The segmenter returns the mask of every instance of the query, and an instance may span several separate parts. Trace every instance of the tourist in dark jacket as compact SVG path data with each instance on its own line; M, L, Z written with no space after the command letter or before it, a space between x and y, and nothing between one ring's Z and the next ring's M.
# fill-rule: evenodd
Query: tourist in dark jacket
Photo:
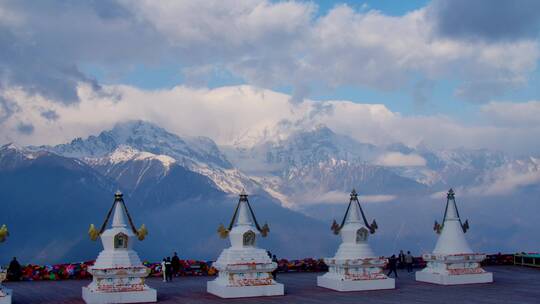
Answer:
M387 275L388 277L393 272L395 276L395 278L398 278L397 269L396 271L397 265L397 260L395 255L393 255L389 258L388 263L388 265L389 271Z
M273 255L272 258L272 262L276 263L277 266L276 267L272 272L273 279L275 280L277 275L279 264L279 262L276 255Z
M17 260L16 257L13 257L13 258L9 265L7 272L7 276L8 280L13 281L19 281L21 277L21 266Z
M176 277L177 276L180 268L180 260L177 254L177 252L174 252L174 254L171 260L172 267L173 273Z
M399 269L403 269L405 265L405 255L403 251L404 250L400 250L399 254L398 255L398 267Z
M173 273L171 258L167 256L165 264L166 270L165 268L166 273L166 277L168 282L172 281Z

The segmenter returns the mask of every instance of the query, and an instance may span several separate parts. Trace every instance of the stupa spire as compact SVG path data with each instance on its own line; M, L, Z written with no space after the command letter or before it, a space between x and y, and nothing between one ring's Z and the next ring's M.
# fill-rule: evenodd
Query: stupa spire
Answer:
M113 228L117 228L126 227L125 214L124 216L125 212L123 206L124 205L123 198L123 194L119 191L118 190L115 194L115 202L114 200L115 207L113 217L112 226Z
M143 224L138 230L134 225L131 217L124 201L122 192L117 190L114 201L100 229L98 231L93 224L91 224L88 233L91 240L95 241L99 236L103 234L106 228L112 214L113 217L112 224L112 228L118 228L127 227L126 220L127 216L127 221L132 232L136 235L139 240L143 241L148 233L146 226Z
M347 210L340 225L338 225L335 219L331 227L335 234L338 234L343 227L345 225L349 223L362 223L365 227L369 229L370 233L374 234L377 228L378 228L377 224L375 220L370 224L369 224L358 199L358 195L355 189L351 191L349 204Z
M254 226L260 232L263 237L266 237L269 231L268 225L266 224L261 228L257 221L248 199L248 195L243 188L243 190L239 195L239 200L230 223L228 227L226 228L221 224L218 229L218 232L222 238L226 238L233 227L240 226Z
M467 232L469 228L469 224L467 219L464 223L461 220L455 199L455 194L454 189L450 188L447 194L447 201L444 215L443 220L441 225L436 220L435 222L434 229L439 235L447 222L452 221L458 221L459 225L463 231L463 234Z
M249 226L253 225L250 214L248 214L250 207L248 207L249 202L248 200L248 196L245 191L244 189L240 194L240 196L238 204L238 211L236 221L234 225L236 226L239 225L249 225ZM254 214L253 217L254 219Z
M440 235L434 250L435 254L454 254L473 253L466 240L464 235L468 228L468 220L463 224L461 221L455 200L455 192L451 188L447 194L447 201L442 225L435 222L435 226L434 228Z
M353 189L350 195L350 197L351 195L349 208L347 216L345 223L360 223L360 210L361 208L358 202L357 194L355 190Z

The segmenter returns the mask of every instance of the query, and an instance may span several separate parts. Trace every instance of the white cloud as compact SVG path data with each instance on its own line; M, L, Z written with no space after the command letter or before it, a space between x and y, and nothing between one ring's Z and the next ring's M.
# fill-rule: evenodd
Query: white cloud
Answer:
M349 202L349 195L341 191L330 191L323 193L310 193L305 195L301 197L295 197L295 200L303 205L316 204L343 204ZM382 203L392 201L398 197L394 195L382 194L376 194L374 195L359 195L358 198L361 203Z
M484 196L503 195L510 194L522 187L538 184L540 183L540 159L532 158L530 162L517 161L504 167L498 168L490 172L484 177L481 185L466 190L468 194L476 196Z
M339 5L320 17L315 16L317 7L311 3L299 2L272 2L264 0L243 0L234 5L220 1L124 1L127 7L139 18L150 23L174 45L186 64L218 64L229 70L249 83L268 88L278 85L292 85L295 91L292 99L299 100L310 91L322 87L333 88L345 85L358 85L384 90L396 90L411 86L411 77L431 80L450 79L460 84L456 94L470 100L482 101L505 90L526 83L529 73L535 70L540 54L538 41L526 38L510 42L506 41L460 40L438 35L434 28L434 20L428 18L425 7L401 16L387 16L378 11L361 9L357 12L347 5Z
M502 102L491 102L481 107L481 111L485 117L497 123L509 126L519 126L523 125L534 126L540 126L540 101L531 101L522 103Z
M398 197L394 195L387 195L381 194L379 195L361 195L360 194L359 199L361 202L372 203L379 203L392 201L396 199Z
M515 125L509 126L493 124L464 125L446 116L404 116L378 104L360 104L347 101L316 101L306 100L299 104L290 104L290 95L248 86L236 86L211 89L198 89L180 86L165 90L147 91L128 86L110 86L102 88L106 94L96 94L84 84L77 89L81 100L78 104L65 105L15 89L5 91L2 96L14 103L13 107L17 109L10 117L4 119L0 136L0 142L12 141L21 144L49 144L65 142L77 137L83 137L111 127L117 122L134 119L142 119L154 122L173 132L183 135L195 135L208 136L221 145L229 145L236 142L250 142L275 130L276 125L288 120L290 127L307 127L323 123L339 134L344 134L363 142L381 145L399 142L412 146L422 143L435 148L454 148L459 147L496 149L510 152L535 154L540 152L540 143L530 137L540 133L540 126L535 127ZM396 165L402 163L422 165L422 160L416 156L391 155L385 161ZM29 134L20 134L16 127L22 123L33 123L34 131ZM55 119L49 119L42 114L44 110L56 112ZM283 137L284 130L277 129Z
M417 154L405 154L398 152L390 152L392 153L387 153L380 156L375 162L377 164L383 166L393 167L414 166L426 166L426 160L421 156Z

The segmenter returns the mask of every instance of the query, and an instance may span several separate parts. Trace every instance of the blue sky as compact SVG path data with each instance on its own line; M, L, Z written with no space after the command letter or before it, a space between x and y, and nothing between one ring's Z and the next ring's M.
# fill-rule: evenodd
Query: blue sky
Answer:
M44 139L67 140L72 135L83 136L105 124L124 119L160 120L181 132L192 133L197 131L164 118L172 109L152 108L152 94L167 93L166 98L180 93L174 88L188 88L189 98L200 99L225 87L245 85L260 91L285 93L290 102L291 112L297 112L304 101L316 100L313 111L325 107L325 101L338 100L355 102L360 110L364 104L384 104L385 111L374 110L361 115L383 115L379 117L358 117L373 124L365 127L408 129L402 137L412 145L425 141L437 143L439 137L466 138L455 145L482 147L501 147L496 134L504 134L516 140L514 151L540 151L540 144L531 144L529 138L540 133L540 72L540 2L533 0L510 1L468 0L396 1L283 1L261 0L237 1L150 1L112 0L88 2L9 0L0 3L0 107L0 124L6 131L0 135L0 141L34 143ZM117 109L114 117L104 122L103 107L109 102L127 105ZM284 114L253 128L271 128L276 121L292 118ZM232 99L225 101L241 113L240 104ZM79 121L72 134L64 130L75 121ZM221 137L220 128L203 135ZM395 141L396 132L389 131L387 141ZM95 119L83 124L76 115ZM428 121L434 125L423 129L420 121ZM367 141L386 141L378 138L360 138ZM127 100L126 96L136 91L138 96ZM142 114L135 111L142 107L150 107ZM321 116L314 124L331 119ZM222 120L223 112L215 112L215 116ZM196 110L199 104L192 104L188 110ZM345 128L352 136L358 130Z

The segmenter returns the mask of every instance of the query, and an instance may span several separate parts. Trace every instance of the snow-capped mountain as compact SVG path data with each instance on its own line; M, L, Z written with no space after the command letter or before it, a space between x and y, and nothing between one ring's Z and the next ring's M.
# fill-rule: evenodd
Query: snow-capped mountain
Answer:
M385 146L378 146L359 142L349 137L337 134L324 125L302 129L297 128L280 137L263 135L258 139L251 137L250 140L255 143L251 148L244 145L221 147L233 164L257 180L267 191L291 206L328 201L329 193L344 192L354 188L367 195L384 195L415 194L437 193L451 187L466 188L481 187L494 179L494 174L501 180L501 172L511 167L516 174L532 174L528 171L539 172L530 158L515 158L500 152L463 149L440 150L430 149L424 146L411 147L398 143ZM283 129L282 122L275 129ZM518 165L524 163L529 165Z
M48 150L64 156L79 158L101 157L112 152L122 145L129 146L140 151L153 153L159 155L167 155L181 161L192 162L198 162L223 168L230 169L231 165L216 145L211 139L204 137L190 137L182 138L177 135L173 134L154 124L145 121L135 120L116 124L112 130L102 132L96 136L89 136L87 139L77 138L66 144L62 144L55 146L46 146L32 147L38 150Z
M390 169L376 164L376 158L385 151L373 145L359 142L349 137L337 134L324 125L318 125L310 129L293 132L287 138L269 141L261 141L256 145L250 148L240 147L227 147L224 151L236 166L258 179L268 192L279 198L284 197L289 206L313 203L324 203L327 198L327 193L338 192L346 193L354 188L358 188L363 194L382 195L423 191L425 186L412 179L400 176Z
M449 150L434 150L423 147L418 148L412 151L423 157L426 161L426 166L423 168L415 168L425 173L425 177L421 177L424 183L430 185L442 185L440 186L473 184L479 182L478 177L513 160L513 158L506 155L501 152L494 152L483 149L475 150L466 149L462 148Z
M173 163L210 178L219 189L227 193L240 193L243 188L253 192L259 189L254 181L232 166L225 156L211 139L204 137L190 137L182 138L175 134L171 133L156 125L145 121L129 121L116 124L112 130L102 132L96 136L90 136L86 139L78 138L69 143L52 146L29 147L29 149L36 151L44 150L49 151L68 157L78 158L94 166L100 166L100 164L110 164L114 165L121 161L134 160L140 161L145 159L150 163L156 163L166 164L163 169ZM134 176L133 180L140 180L143 176ZM143 170L137 173L142 174L147 172Z

